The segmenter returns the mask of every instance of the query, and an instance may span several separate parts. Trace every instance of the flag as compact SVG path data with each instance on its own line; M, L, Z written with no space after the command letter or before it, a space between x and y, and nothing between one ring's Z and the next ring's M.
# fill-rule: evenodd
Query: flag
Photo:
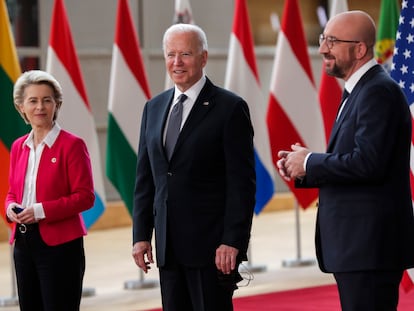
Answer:
M278 37L271 80L267 114L267 122L274 165L278 161L277 151L282 150L290 150L290 146L296 142L316 152L323 152L326 147L322 118L318 101L317 92L313 77L299 8L297 0L286 0L282 20L282 26ZM293 182L286 182L302 208L306 208L317 199L318 193L317 189L296 189Z
M135 178L140 125L144 105L151 96L142 59L137 32L136 33L127 0L119 0L117 12L115 36L113 48L110 84L109 89L107 146L106 157L106 173L109 179L118 191L132 217L133 197Z
M63 0L55 0L52 17L51 28L47 57L46 70L56 78L61 84L63 91L63 104L60 110L58 122L65 129L75 134L83 139L87 146L91 159L93 177L96 197L94 206L90 209L82 213L86 227L90 228L101 215L104 211L105 196L103 182L98 141L95 124L83 81L79 63L74 45L70 28L69 22Z
M265 122L266 116L265 100L261 90L254 51L254 47L247 7L245 0L236 0L232 33L230 39L228 59L224 86L244 98L248 104L255 133L254 141L256 174L256 198L255 213L258 214L265 206L272 197L274 192L273 167L268 133Z
M414 0L402 0L401 14L399 18L399 25L396 34L396 40L391 67L391 76L400 86L406 95L410 109L413 122L414 110L414 78L413 74L414 68L414 30L413 26L414 16ZM414 269L405 270L401 284L405 291L408 291L414 288ZM411 145L410 173L411 187L411 192L414 197L414 149L413 145L414 141L414 136L413 134Z
M193 15L192 17L192 12L189 0L176 0L175 3L175 13L173 19L173 24L182 23L190 24L194 24ZM165 85L165 89L168 89L173 87L174 85L173 81L172 81L167 72L166 74Z
M378 25L377 40L375 46L375 57L378 63L382 64L385 69L390 73L393 54L395 43L395 38L398 26L399 20L399 4L396 2L399 0L381 0L380 13Z
M173 23L179 23L194 24L193 15L192 17L192 12L189 0L176 0L175 3L175 13Z
M325 64L323 63L322 73L320 82L319 91L319 99L320 103L321 111L323 118L325 133L325 139L326 143L328 143L330 135L339 106L341 99L343 89L342 84L337 78L329 75L324 71ZM331 18L335 15L339 13L348 11L348 7L347 0L334 0L331 7L330 12L329 18Z
M9 186L8 182L9 172L10 149L13 142L16 138L21 136L28 132L29 128L15 109L13 101L13 91L14 83L20 75L21 71L16 51L15 45L10 26L8 13L5 1L0 1L0 125L0 190L0 201L3 207ZM0 208L0 213L3 219L6 220L5 212L5 208Z

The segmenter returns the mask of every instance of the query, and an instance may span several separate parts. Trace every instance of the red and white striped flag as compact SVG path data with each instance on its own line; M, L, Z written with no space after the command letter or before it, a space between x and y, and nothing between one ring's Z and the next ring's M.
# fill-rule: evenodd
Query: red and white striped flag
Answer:
M236 0L232 33L230 37L230 42L226 74L224 87L238 94L245 99L248 104L255 133L254 141L256 176L256 198L255 213L258 215L272 197L274 192L274 168L272 162L269 138L265 122L266 114L265 100L261 89L254 51L254 47L247 7L246 0Z
M322 75L321 76L319 91L319 98L321 110L323 118L325 133L326 143L328 143L330 135L338 110L343 90L342 82L339 81L336 77L330 76L324 71L325 64L323 63ZM329 18L331 18L339 13L343 12L348 11L348 7L347 0L333 0L331 8Z
M277 151L282 150L290 150L290 146L296 142L316 152L324 152L326 147L323 123L318 100L318 96L312 72L299 8L297 0L286 0L283 14L281 30L278 36L270 88L267 116L267 120L274 166L278 160ZM318 197L318 189L295 189L293 182L286 182L302 208L308 208Z
M71 132L82 138L86 143L91 159L92 169L95 191L95 203L92 208L82 213L83 219L87 228L94 224L104 211L105 197L97 133L90 105L88 100L80 67L73 41L66 10L63 0L56 0L54 4L47 57L46 70L56 78L62 86L63 92L63 103L59 113L58 122L62 128Z
M106 174L118 191L131 216L133 208L133 198L140 127L142 114L146 102L151 96L139 44L138 36L134 26L127 0L119 0L118 4L115 35L113 47L111 73L109 89L107 147L106 156Z

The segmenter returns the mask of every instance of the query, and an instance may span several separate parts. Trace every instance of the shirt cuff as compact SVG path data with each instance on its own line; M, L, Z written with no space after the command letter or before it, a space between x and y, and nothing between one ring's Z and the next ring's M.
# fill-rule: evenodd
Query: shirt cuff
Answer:
M309 158L312 153L310 151L306 156L304 160L303 167L305 174L306 172L307 162Z
M35 219L38 220L44 219L45 217L45 215L42 203L35 203L33 206Z

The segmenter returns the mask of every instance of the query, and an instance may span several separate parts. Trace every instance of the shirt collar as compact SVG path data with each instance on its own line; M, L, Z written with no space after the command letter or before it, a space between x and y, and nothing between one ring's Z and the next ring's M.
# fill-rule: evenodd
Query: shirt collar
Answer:
M206 81L206 78L204 74L197 82L184 92L188 97L192 102L195 102L204 85ZM175 86L174 100L173 102L174 104L177 100L178 96L180 96L183 92L182 92Z
M58 123L55 122L54 126L52 128L43 140L42 143L46 144L49 148L51 148L55 142L61 130L61 128ZM34 133L32 129L31 131L26 139L23 144L28 146L31 147L33 146L33 137Z
M373 58L362 66L355 72L354 72L348 80L349 81L346 81L344 86L346 90L350 93L351 93L353 89L363 75L371 68L377 64L377 61Z

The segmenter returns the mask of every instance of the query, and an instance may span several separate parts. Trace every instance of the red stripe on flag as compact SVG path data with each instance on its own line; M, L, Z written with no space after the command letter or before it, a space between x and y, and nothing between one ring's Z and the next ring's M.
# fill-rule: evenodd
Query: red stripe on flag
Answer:
M233 32L240 42L243 49L243 53L248 64L257 81L259 84L259 79L257 67L255 59L254 49L250 48L254 46L252 33L251 32L250 24L244 21L249 21L247 8L246 1L241 1L237 0L235 6L235 12L239 12L235 15L233 25Z
M133 26L133 23L129 7L127 0L120 0L118 3L118 11L116 25L115 43L117 44L128 66L144 92L147 98L151 98L149 85L144 70L144 65L142 61L142 58L138 36Z
M66 69L78 91L89 111L91 110L87 97L83 79L81 74L79 61L75 53L75 49L72 36L66 11L63 0L56 0L54 6L52 17L51 29L49 45L52 47L60 61Z
M328 143L331 131L334 123L341 98L342 94L342 90L336 78L328 75L323 71L321 78L319 92L319 98L322 115L324 123L326 142Z
M289 150L292 143L292 137L296 137L295 142L299 142L301 145L305 145L300 135L283 109L277 100L270 94L267 118L267 122L269 131L274 166L278 160L277 154L277 150L283 149L284 150ZM303 189L295 188L293 181L292 182L286 183L298 201L299 205L306 208L314 202L318 195L318 189ZM283 133L281 133L281 129L283 129ZM277 124L277 127L272 125Z
M285 5L283 13L282 26L281 28L287 39L288 40L295 55L298 60L307 74L309 80L314 84L314 80L310 64L307 48L303 49L303 43L307 44L304 32L302 25L302 20L299 7L297 0L286 0Z

